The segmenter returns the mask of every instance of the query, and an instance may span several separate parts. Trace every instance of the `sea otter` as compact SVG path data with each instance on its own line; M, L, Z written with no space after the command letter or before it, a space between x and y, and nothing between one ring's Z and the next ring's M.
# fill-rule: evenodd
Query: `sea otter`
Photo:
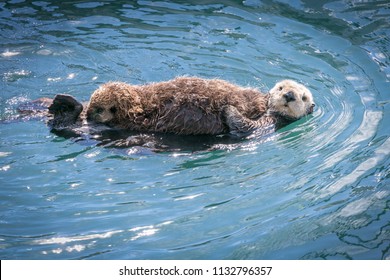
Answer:
M111 82L104 84L93 93L86 109L86 116L89 121L105 124L111 127L127 129L134 131L142 131L172 133L184 135L198 135L202 134L213 135L229 133L236 134L249 132L255 129L268 128L272 125L276 129L301 118L313 112L314 105L312 93L303 85L291 80L285 80L278 83L272 88L268 94L263 94L257 89L243 87L218 79L204 79L196 77L179 77L169 81L141 85L132 85L121 82Z

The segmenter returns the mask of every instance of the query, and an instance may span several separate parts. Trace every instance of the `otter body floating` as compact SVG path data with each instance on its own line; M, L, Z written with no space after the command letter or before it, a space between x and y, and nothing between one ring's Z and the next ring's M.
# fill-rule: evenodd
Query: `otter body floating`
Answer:
M268 94L263 94L258 89L241 87L219 79L203 79L195 77L180 77L169 81L140 85L132 85L121 82L111 82L104 84L93 93L89 102L83 105L72 96L65 94L56 95L54 99L43 98L30 102L31 106L21 106L21 110L24 114L48 116L48 124L53 131L65 130L70 131L79 131L81 127L90 128L95 132L103 127L107 127L143 132L154 132L171 133L183 135L214 135L231 133L238 135L247 133L259 128L267 132L272 131L312 113L314 106L312 94L305 86L290 80L285 80L278 83L272 88Z
M245 133L255 129L260 129L273 125L279 127L303 117L313 112L314 104L312 94L305 86L290 80L285 80L276 84L269 94L263 94L257 89L241 87L219 79L203 79L195 77L179 77L170 81L140 85L131 85L120 82L112 82L104 84L92 94L86 112L88 120L105 124L112 127L129 129L136 131L165 132L186 135L237 133Z

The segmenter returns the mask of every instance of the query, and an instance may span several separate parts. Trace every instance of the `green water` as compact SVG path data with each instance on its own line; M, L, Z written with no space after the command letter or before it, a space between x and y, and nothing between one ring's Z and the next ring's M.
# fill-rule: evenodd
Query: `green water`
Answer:
M390 157L389 99L390 61L390 5L388 1L221 1L217 3L210 1L32 1L14 0L0 3L0 259L390 259L390 253ZM206 78L221 78L245 86L257 87L266 92L279 80L289 78L303 83L312 90L317 105L314 114L265 137L254 134L232 144L224 139L163 137L176 150L160 153L137 147L122 149L104 147L88 135L68 139L52 134L42 120L10 121L16 114L17 106L29 100L66 92L85 102L100 84L114 79L136 84L170 79L179 75L194 75Z

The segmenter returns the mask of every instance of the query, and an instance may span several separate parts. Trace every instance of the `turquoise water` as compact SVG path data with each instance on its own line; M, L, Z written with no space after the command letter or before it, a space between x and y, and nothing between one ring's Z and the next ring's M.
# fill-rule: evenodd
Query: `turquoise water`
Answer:
M253 1L160 1L33 1L13 0L0 3L0 208L0 259L390 259L390 103L390 5L388 1ZM289 78L302 82L312 90L317 104L314 114L266 137L255 135L230 143L223 139L172 137L162 139L175 149L158 153L140 147L112 148L99 145L99 140L88 136L66 139L51 133L42 120L11 121L18 105L29 100L68 92L84 102L100 84L114 79L136 84L170 79L179 75L195 75L207 78L219 77L245 86L255 86L267 92L278 80Z

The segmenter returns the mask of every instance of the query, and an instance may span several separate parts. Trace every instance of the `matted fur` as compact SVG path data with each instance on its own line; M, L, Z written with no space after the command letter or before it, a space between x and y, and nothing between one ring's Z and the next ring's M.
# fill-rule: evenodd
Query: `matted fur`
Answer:
M230 132L230 123L226 121L226 108L234 107L245 120L254 121L259 119L270 109L279 110L277 106L273 106L269 101L274 96L262 94L258 89L241 87L219 79L203 79L195 77L179 77L170 81L154 83L143 85L131 85L120 82L110 82L103 85L92 94L87 110L88 119L115 127L139 131L169 132L179 134L193 135L200 134L218 134ZM286 117L297 118L309 113L305 104L302 108L298 108L300 113L295 112L291 116L286 113ZM302 90L312 99L310 91L298 83L298 90L297 97L302 97ZM283 96L280 91L274 94L278 107L282 103ZM291 106L284 102L284 106Z

